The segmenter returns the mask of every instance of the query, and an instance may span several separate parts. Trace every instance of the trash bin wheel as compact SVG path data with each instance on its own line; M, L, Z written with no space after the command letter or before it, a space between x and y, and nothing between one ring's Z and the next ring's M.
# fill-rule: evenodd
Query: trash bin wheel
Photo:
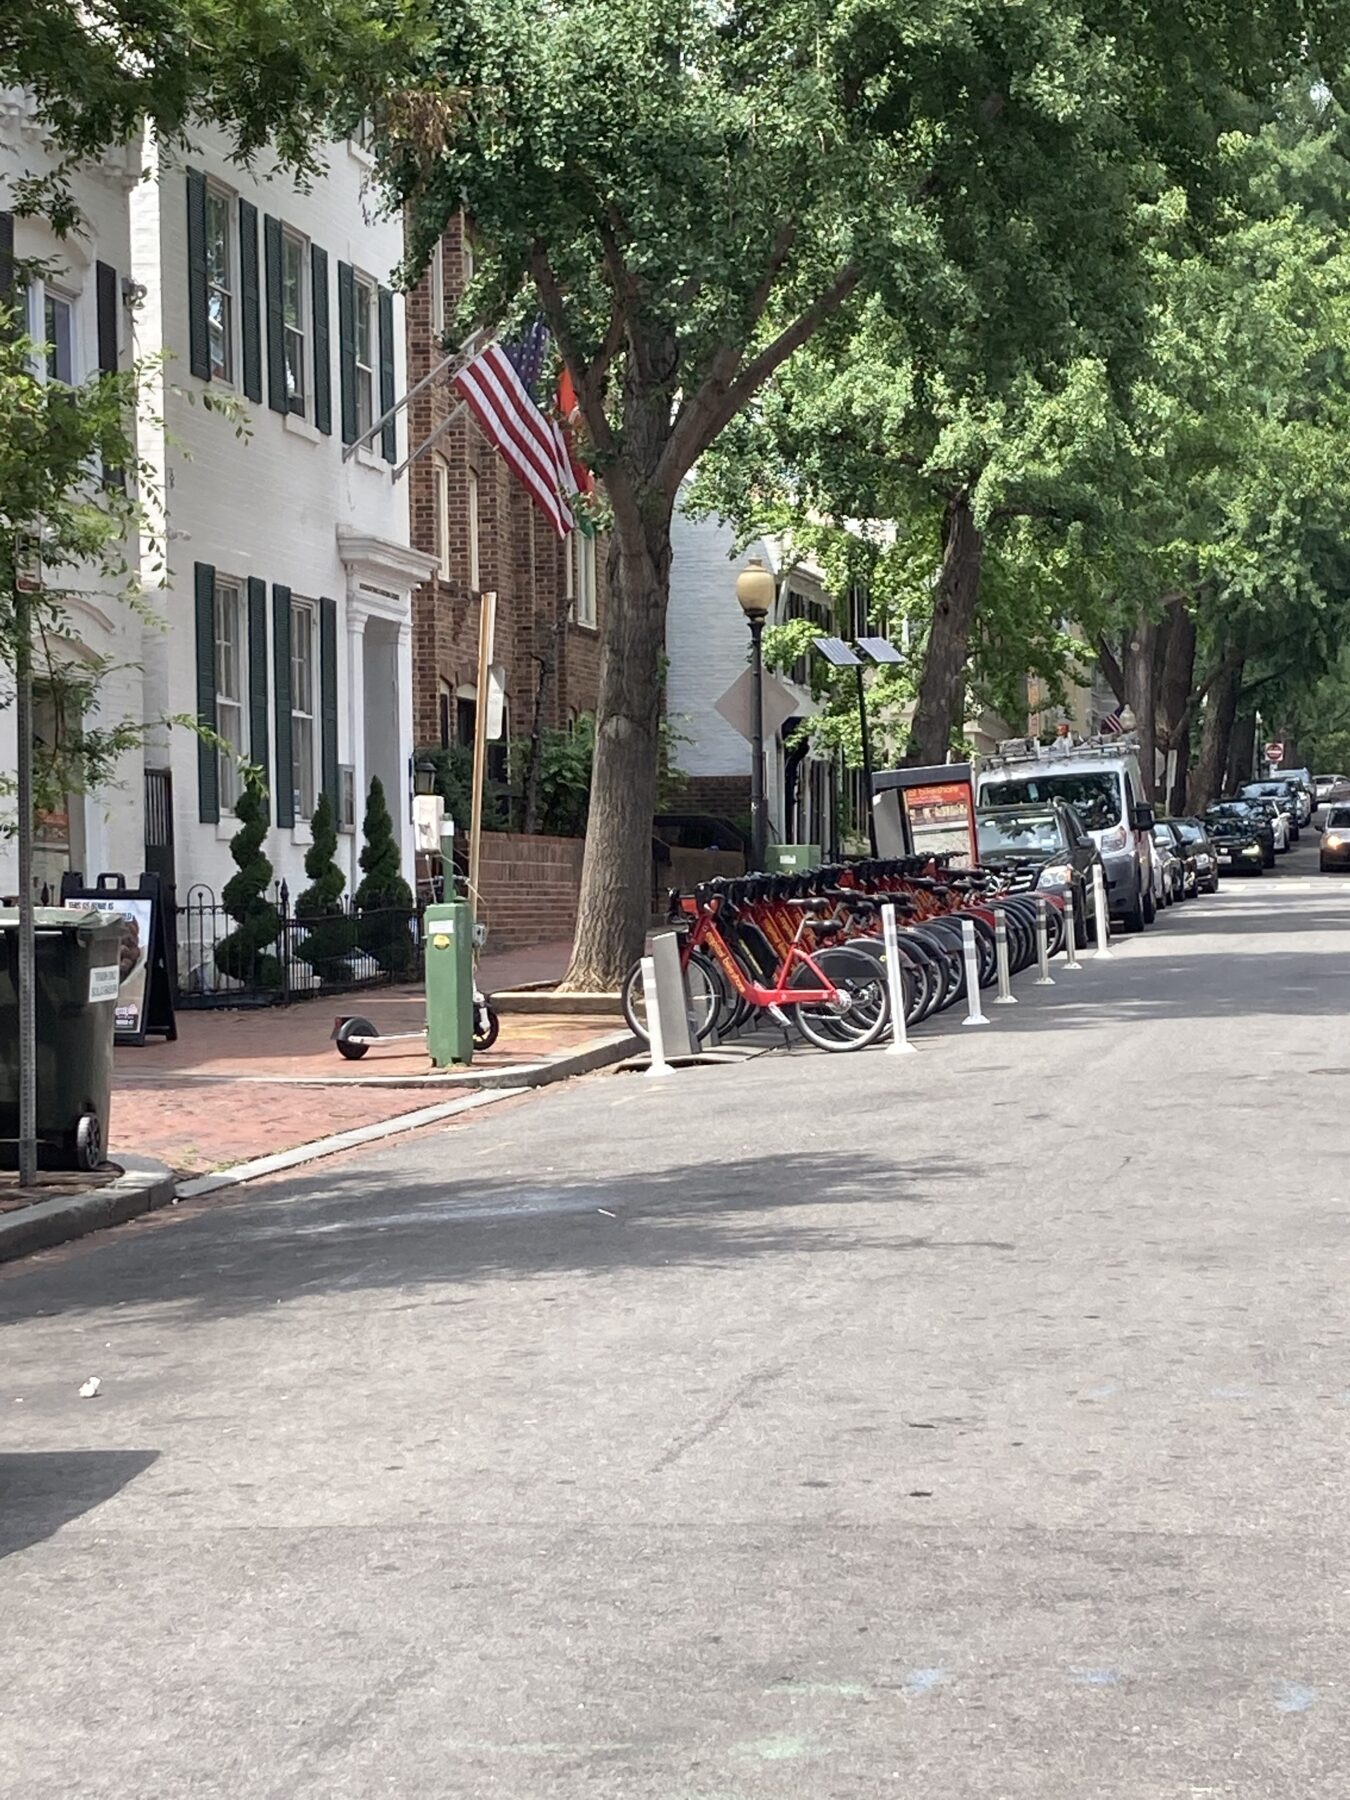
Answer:
M377 1028L370 1020L360 1017L348 1018L339 1028L335 1040L339 1055L348 1060L358 1060L366 1055L369 1046L364 1043L354 1043L347 1040L354 1038L372 1038L379 1035Z
M101 1123L95 1113L85 1113L79 1118L76 1129L76 1151L77 1165L81 1170L90 1171L97 1170L103 1163L103 1149Z

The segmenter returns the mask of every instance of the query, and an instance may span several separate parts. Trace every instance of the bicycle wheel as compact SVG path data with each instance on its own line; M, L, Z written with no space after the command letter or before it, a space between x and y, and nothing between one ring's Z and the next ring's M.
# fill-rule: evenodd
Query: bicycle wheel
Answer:
M697 950L691 953L685 972L685 985L688 998L687 1017L691 1038L696 1042L703 1042L711 1032L725 1001L725 988L720 971L712 961ZM646 1013L646 1000L640 960L627 972L621 993L623 1013L631 1031L644 1042L649 1041Z
M831 947L814 953L814 961L831 986L838 990L839 1001L797 1003L790 1009L803 1036L815 1046L829 1052L860 1049L878 1040L888 1024L889 1010L885 972L876 959L845 947ZM812 969L801 967L792 978L791 986L811 988L820 986Z

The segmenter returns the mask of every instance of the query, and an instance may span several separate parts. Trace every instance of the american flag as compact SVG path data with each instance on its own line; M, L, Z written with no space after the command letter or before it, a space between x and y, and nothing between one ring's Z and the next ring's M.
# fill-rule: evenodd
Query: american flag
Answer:
M1123 733L1122 709L1117 709L1102 719L1099 730L1102 735L1115 735Z
M561 539L574 529L575 521L569 502L577 487L561 427L543 414L530 391L541 375L549 337L542 319L537 319L521 340L511 345L491 344L456 373L452 381L492 443L508 463Z

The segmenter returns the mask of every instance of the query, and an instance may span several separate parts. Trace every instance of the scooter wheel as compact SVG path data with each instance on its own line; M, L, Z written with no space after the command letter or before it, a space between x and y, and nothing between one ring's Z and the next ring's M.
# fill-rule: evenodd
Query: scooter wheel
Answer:
M475 1050L486 1051L495 1044L500 1031L500 1021L498 1016L487 1002L474 1007L474 1020L473 1045Z
M369 1047L366 1043L350 1042L354 1038L371 1038L379 1035L376 1026L368 1019L356 1017L345 1020L338 1030L335 1040L337 1051L346 1060L358 1060L365 1056Z

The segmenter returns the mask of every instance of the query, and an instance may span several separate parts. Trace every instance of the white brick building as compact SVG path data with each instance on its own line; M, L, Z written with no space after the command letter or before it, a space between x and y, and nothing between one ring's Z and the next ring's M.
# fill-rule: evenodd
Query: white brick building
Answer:
M49 174L55 166L27 95L0 89L0 250L11 250L19 265L42 265L42 271L25 283L15 283L10 298L21 302L27 335L49 345L45 374L54 381L78 384L98 372L127 368L131 345L129 196L139 171L139 156L129 149L115 151L76 172L70 184L81 218L81 230L59 239L43 218L13 215L14 184L26 176ZM49 740L66 722L55 718L56 703L41 681L42 656L73 662L105 657L111 666L101 685L94 725L140 717L141 621L121 596L120 584L88 569L61 573L62 585L72 590L64 605L67 630L39 648L35 701L35 736ZM36 817L35 883L55 900L63 872L70 867L123 871L133 879L142 866L140 755L125 756L115 785L96 795L69 794L64 805ZM11 682L0 693L0 768L12 775L18 759ZM0 895L11 896L17 888L17 851L12 833L0 834ZM0 812L12 815L11 801Z
M749 814L751 744L716 711L716 703L748 665L748 624L736 596L736 577L755 556L775 574L778 598L769 625L797 617L815 618L824 634L839 630L835 608L817 572L802 564L785 564L781 541L762 537L737 553L732 529L712 518L693 520L677 509L673 523L670 595L666 632L667 669L666 692L667 715L676 738L672 759L688 778L683 807L737 820ZM801 721L816 714L804 667L774 677L794 694L799 706L793 718L765 744L765 782L769 843L818 843L828 851L833 842L838 779L832 753L787 746Z
M203 130L186 157L145 149L150 176L132 198L132 263L145 297L134 322L137 354L166 357L141 449L160 475L169 580L159 591L147 548L146 587L167 629L147 631L144 655L147 720L196 713L230 748L218 751L185 729L156 730L146 744L150 863L172 869L180 901L202 886L217 895L235 869L228 848L242 757L264 769L269 792L268 858L294 894L302 883L310 816L321 792L328 792L348 836L338 854L353 886L369 778L381 777L410 876L411 591L431 570L431 559L409 548L407 484L393 479L406 448L401 422L344 458L344 445L363 437L404 387L403 305L388 285L403 248L400 220L375 216L365 186L369 162L354 145L331 146L324 175L304 191L283 175L241 169L229 160L225 139ZM224 397L237 415L213 409Z

